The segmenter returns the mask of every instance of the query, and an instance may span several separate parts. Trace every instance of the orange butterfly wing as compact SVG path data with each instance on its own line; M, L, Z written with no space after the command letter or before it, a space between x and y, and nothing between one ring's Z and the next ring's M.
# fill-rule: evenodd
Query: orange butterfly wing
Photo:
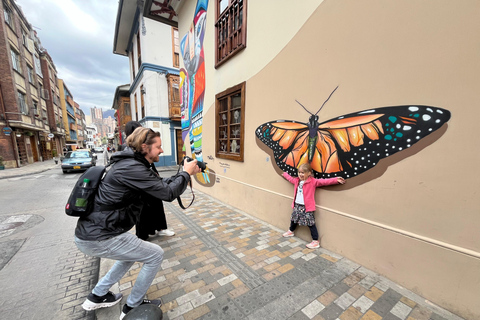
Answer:
M293 176L297 176L297 168L303 163L310 162L316 178L322 178L334 176L349 178L372 168L382 159L404 149L408 148L421 139L438 129L450 119L450 112L444 109L428 106L395 106L372 109L346 115L318 124L316 115L312 115L308 124L291 121L276 121L265 123L257 128L256 135L264 143L273 150L276 164L284 171Z

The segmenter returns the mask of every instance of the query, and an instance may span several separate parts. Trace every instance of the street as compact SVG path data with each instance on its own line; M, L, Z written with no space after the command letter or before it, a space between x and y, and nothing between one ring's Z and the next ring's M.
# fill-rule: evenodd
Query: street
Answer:
M97 281L99 264L99 259L87 257L76 248L73 238L77 218L66 216L64 207L71 190L81 173L63 174L60 167L38 174L0 180L0 282L2 286L0 293L1 319L94 319L94 312L88 313L81 308L82 303ZM103 165L103 154L97 154L99 165Z

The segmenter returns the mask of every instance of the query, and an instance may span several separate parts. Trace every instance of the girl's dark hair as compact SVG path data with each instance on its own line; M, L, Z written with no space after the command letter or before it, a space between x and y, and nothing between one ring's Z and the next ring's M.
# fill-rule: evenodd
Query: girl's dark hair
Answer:
M126 137L130 136L135 130L137 128L143 126L137 121L129 121L125 126L125 131Z

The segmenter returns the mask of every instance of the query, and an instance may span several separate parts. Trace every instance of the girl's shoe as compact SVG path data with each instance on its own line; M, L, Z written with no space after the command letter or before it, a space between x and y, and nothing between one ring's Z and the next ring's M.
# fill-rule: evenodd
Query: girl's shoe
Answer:
M282 235L284 237L292 237L294 236L294 232L293 232L289 230Z
M315 249L320 247L319 242L320 241L313 240L312 242L306 245L306 247L311 249Z

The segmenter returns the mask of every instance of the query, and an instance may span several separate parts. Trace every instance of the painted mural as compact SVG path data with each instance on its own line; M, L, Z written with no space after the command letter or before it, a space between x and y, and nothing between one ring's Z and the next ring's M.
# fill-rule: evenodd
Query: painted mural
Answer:
M261 125L256 129L256 137L273 151L276 165L283 171L297 177L297 168L303 163L310 162L316 178L342 177L346 179L354 177L376 166L380 160L410 147L445 124L451 116L449 111L438 107L414 105L383 107L365 110L345 115L320 123L318 114L333 93L314 115L299 103L311 115L308 123L286 120L280 120L268 122Z
M184 141L188 137L190 144L192 157L203 162L202 143L203 109L205 89L205 68L203 43L205 32L207 14L208 0L198 0L196 7L193 21L189 31L182 39L180 43L180 48L184 66L180 71L181 112L182 138ZM204 173L199 174L195 177L198 182L205 185L211 185L214 179L210 179L210 174L214 174L207 168Z

